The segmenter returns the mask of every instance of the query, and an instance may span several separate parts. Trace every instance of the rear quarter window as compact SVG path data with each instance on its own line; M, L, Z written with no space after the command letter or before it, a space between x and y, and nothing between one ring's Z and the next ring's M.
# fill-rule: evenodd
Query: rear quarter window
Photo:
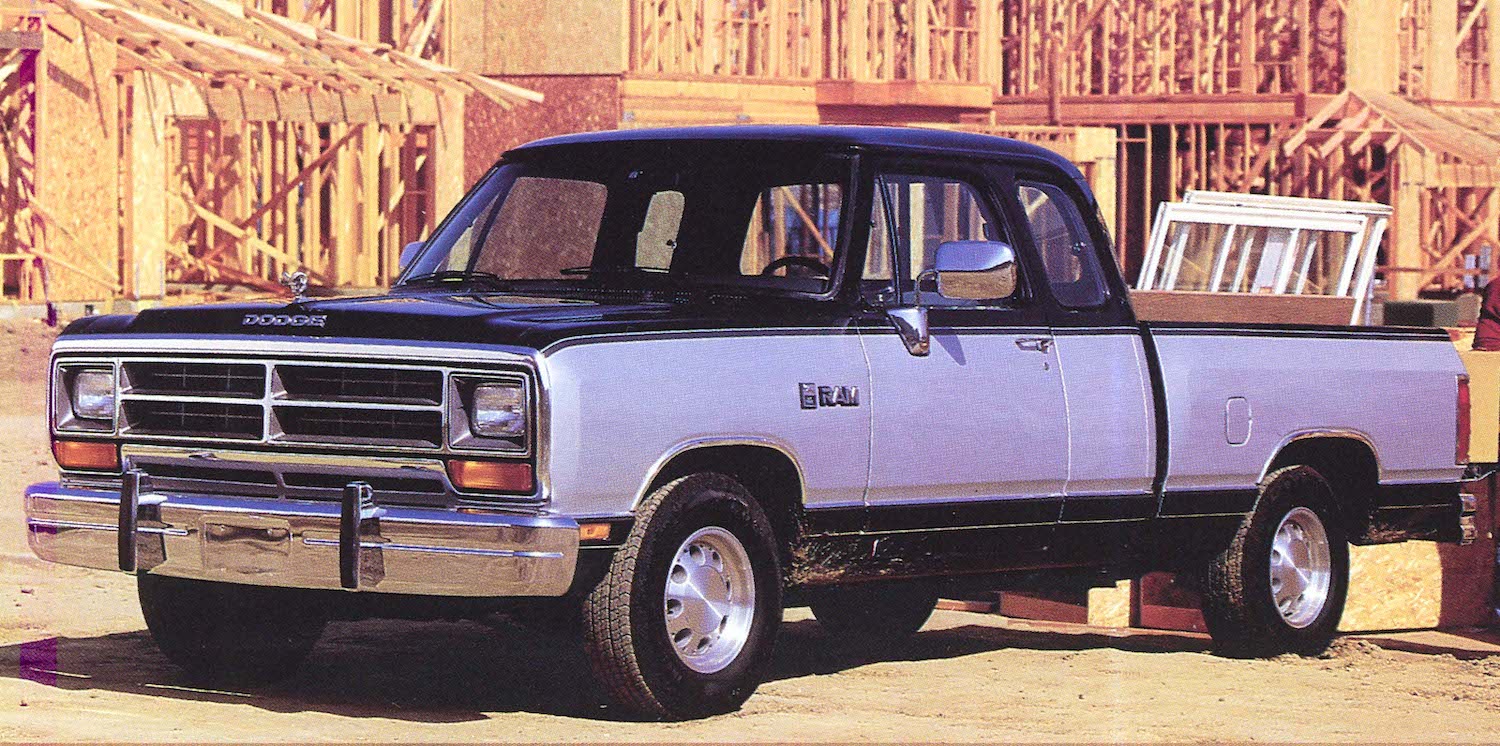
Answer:
M1048 282L1057 301L1067 308L1093 308L1103 305L1109 297L1100 265L1085 222L1077 206L1064 190L1050 184L1031 182L1019 182L1018 195L1037 251L1041 257Z

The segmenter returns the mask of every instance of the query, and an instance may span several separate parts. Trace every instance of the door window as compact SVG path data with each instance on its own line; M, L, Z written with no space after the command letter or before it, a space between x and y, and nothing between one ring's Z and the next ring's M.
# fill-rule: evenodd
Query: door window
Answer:
M892 279L892 263L897 271L894 280L901 286L901 304L915 303L914 280L932 268L938 246L944 242L966 240L1005 240L1001 226L994 218L995 213L977 188L966 181L951 177L913 174L887 173L878 177L864 277L867 282ZM977 301L944 298L938 294L935 283L929 278L922 283L921 298L924 305L975 306ZM884 288L890 283L875 282Z

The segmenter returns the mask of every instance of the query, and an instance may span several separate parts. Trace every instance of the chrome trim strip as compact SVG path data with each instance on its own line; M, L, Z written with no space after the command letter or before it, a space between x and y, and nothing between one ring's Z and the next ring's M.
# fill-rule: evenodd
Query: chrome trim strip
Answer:
M118 530L118 524L102 524L60 520L38 519L27 518L26 523L27 527L40 526L55 528L65 528L114 532Z
M549 559L562 559L564 554L559 552L522 551L516 550L459 548L386 542L361 541L360 546L365 548L471 556L536 558ZM340 541L307 537L303 537L303 543L309 546L339 547Z
M962 505L978 503L989 503L1002 504L1016 501L1061 500L1067 498L1063 492L1046 494L1024 494L997 496L941 497L885 500L868 503L868 507L872 508L917 506L926 505ZM1147 493L1126 493L1119 496L1126 497ZM1106 493L1112 496L1120 493ZM1085 495L1075 495L1081 497Z
M116 532L119 528L113 524L100 524L58 520L38 519L27 519L26 523L27 527L44 527ZM190 532L182 529L138 526L137 531L141 533L168 536L189 536Z

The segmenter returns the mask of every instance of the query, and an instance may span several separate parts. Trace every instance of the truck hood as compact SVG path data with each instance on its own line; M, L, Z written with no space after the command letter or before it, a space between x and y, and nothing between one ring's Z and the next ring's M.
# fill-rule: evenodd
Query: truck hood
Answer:
M848 319L830 311L828 302L718 300L699 303L581 300L493 294L432 293L403 293L351 298L310 299L302 302L219 304L148 309L137 314L88 317L71 323L63 335L247 335L286 338L353 338L493 344L540 349L564 340L590 335L793 326L847 326Z

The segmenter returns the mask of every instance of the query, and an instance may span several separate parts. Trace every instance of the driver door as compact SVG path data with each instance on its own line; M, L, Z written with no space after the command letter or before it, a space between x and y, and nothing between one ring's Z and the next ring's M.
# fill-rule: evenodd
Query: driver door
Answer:
M931 328L930 354L913 356L884 315L866 326L862 339L871 369L872 445L870 476L866 497L869 532L950 532L976 538L975 528L1018 529L989 549L1038 549L1046 544L1061 512L1068 462L1068 433L1062 383L1053 339L1042 309L1032 303L1027 281L1034 274L1023 259L1016 291L1008 298L983 301L945 299L931 282L916 282L932 265L938 246L947 241L982 240L1012 243L1016 232L1005 226L992 171L902 161L884 164L875 178L875 203L864 282L867 298L878 306L926 306Z

